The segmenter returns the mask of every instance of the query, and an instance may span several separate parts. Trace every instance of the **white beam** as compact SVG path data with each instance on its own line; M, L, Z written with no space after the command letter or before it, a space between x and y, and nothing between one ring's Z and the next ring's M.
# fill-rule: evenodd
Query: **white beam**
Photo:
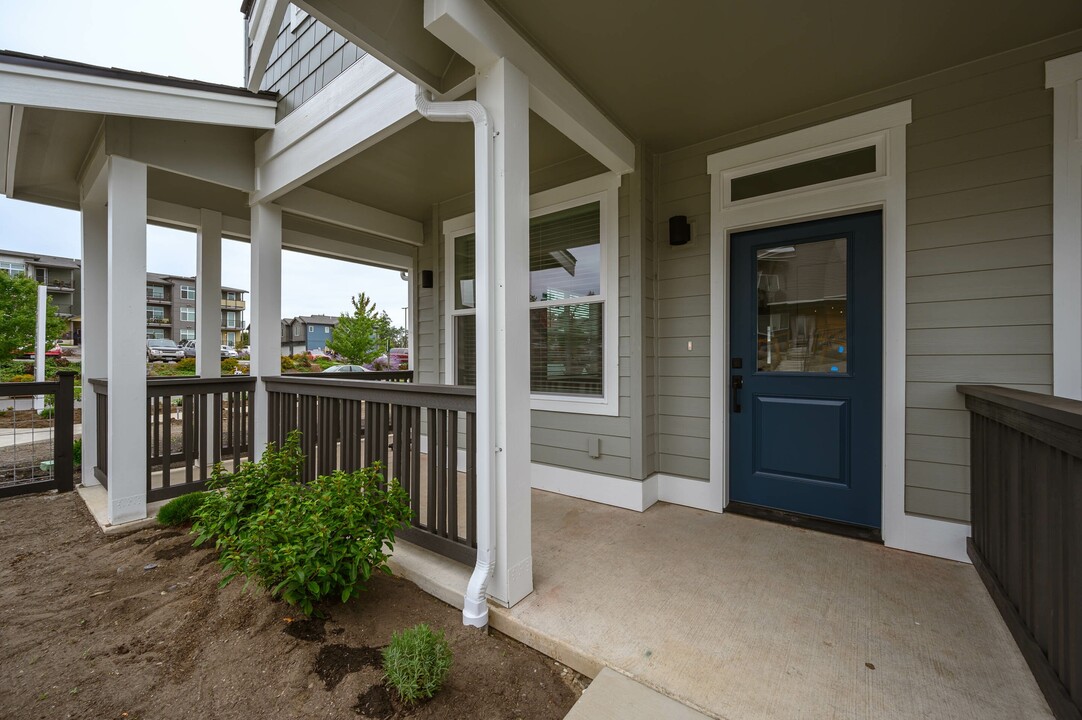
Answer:
M146 299L146 208L147 171L145 165L123 158L110 158L108 174L108 265L109 269L107 326L109 399L108 414L108 489L109 523L115 524L146 518L146 436L147 388L145 357Z
M552 125L614 172L624 174L632 172L635 162L635 148L633 142L584 95L508 24L484 0L424 0L425 27L452 49L479 68L489 66L501 58L506 58L529 78L529 106Z
M378 236L419 246L423 244L423 225L419 222L372 207L330 194L302 186L279 198L276 203L290 214L306 217Z
M397 253L319 236L295 230L283 229L283 248L298 252L360 263L397 270L408 270L411 265L411 255L407 253Z
M494 140L493 184L494 222L490 236L489 265L493 271L487 289L478 287L477 348L478 378L487 385L491 400L482 408L482 393L478 392L478 412L492 412L494 447L486 447L491 438L482 437L480 450L494 453L493 477L496 494L495 568L489 594L507 607L515 604L533 590L531 536L530 407L528 294L529 200L529 93L527 77L504 58L479 72L477 97L490 115Z
M196 306L196 374L203 378L219 377L221 373L220 351L221 325L222 214L218 212L202 209L200 213L200 224L197 231Z
M185 87L175 87L147 82L101 77L57 69L18 65L0 62L0 101L11 104L83 112L265 129L274 127L277 101L269 98Z
M105 123L103 122L84 160L76 177L76 181L79 187L81 205L94 204L104 205L107 199L107 183L106 179L107 157L105 153Z
M289 141L278 140L273 133L261 138L256 144L256 191L251 194L250 203L269 202L296 188L330 168L374 145L417 119L413 99L415 86L402 76L391 74L373 85L371 89L318 125L320 132L308 132Z
M5 195L10 198L14 197L15 189L14 183L18 150L24 111L22 106L16 105L12 107L8 130L4 176Z
M257 378L253 404L254 434L250 444L252 461L258 460L267 444L269 415L268 395L262 381L265 377L279 375L281 371L280 338L282 266L282 209L268 203L261 203L251 207L251 265L250 340L251 354L250 375Z
M254 159L252 129L243 127L212 126L192 123L121 117L108 117L105 122L105 154L127 157L150 166L247 192L254 190Z
M246 85L251 92L258 91L260 87L289 4L287 0L268 0L257 3L250 21L249 36L251 44L249 49L248 64L249 75Z
M104 197L100 203L84 205L81 209L81 326L80 330L82 359L81 369L83 406L86 410L82 418L82 484L87 485L99 485L93 471L98 462L97 451L97 413L90 409L96 408L95 395L89 379L106 378L108 371L107 317L108 305L108 219Z

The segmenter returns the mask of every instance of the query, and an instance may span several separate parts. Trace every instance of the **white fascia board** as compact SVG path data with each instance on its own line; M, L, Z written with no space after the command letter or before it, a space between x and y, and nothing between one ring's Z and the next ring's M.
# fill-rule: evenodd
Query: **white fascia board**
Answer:
M614 172L622 175L632 172L635 164L635 145L626 135L598 110L595 105L482 0L425 0L425 28L478 68L486 67L502 57L518 68L528 77L530 85L529 106L552 125Z
M276 202L286 212L359 231L369 234L418 246L423 245L423 227L420 222L337 196L302 186L279 198Z
M286 0L269 0L258 3L249 23L249 39L251 43L248 58L249 77L246 85L249 90L254 92L259 90L289 4Z
M6 144L3 185L6 196L10 198L14 198L15 188L14 181L18 148L21 132L24 109L22 106L16 105L11 108Z
M254 97L100 77L46 68L30 67L0 63L0 101L11 104L53 109L113 115L265 129L274 128L277 102L273 99Z
M1045 65L1046 75L1045 87L1049 89L1077 82L1082 76L1082 53L1076 53L1047 61Z
M10 136L12 113L12 106L5 104L0 104L0 195L7 195L7 172L8 148Z
M415 84L400 75L393 74L325 121L316 132L309 132L275 154L269 155L268 148L276 143L269 141L256 146L256 191L250 195L250 204L273 201L332 167L370 147L418 119L415 106Z

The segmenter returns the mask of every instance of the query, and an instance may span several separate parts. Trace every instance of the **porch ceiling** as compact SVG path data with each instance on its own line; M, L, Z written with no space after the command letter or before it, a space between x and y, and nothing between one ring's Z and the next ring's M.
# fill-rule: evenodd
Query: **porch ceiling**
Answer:
M67 208L79 208L79 191L76 179L103 120L103 115L78 112L66 112L28 107L23 110L23 118L16 156L15 197Z
M418 120L395 134L307 183L309 187L372 206L419 221L430 219L433 204L456 198L473 192L473 127L465 123L440 123ZM604 167L535 113L530 112L530 144L531 192L604 172Z
M1082 27L1082 5L1075 0L953 0L915 0L889 3L852 0L745 2L733 1L666 4L648 0L546 0L487 0L626 131L662 152L711 138L1044 39Z

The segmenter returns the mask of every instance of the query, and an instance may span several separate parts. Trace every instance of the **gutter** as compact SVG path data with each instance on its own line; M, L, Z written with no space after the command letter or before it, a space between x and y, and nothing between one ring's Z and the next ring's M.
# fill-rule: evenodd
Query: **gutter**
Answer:
M483 105L476 101L436 102L427 90L418 84L415 97L417 110L423 117L436 122L472 122L474 126L475 194L475 297L478 310L476 321L476 376L483 380L476 385L477 428L482 454L478 459L477 474L477 561L466 590L463 609L463 624L483 629L488 623L487 586L495 567L495 454L503 450L497 446L495 419L495 394L484 380L491 377L495 364L491 317L494 270L492 229L495 225L493 187L493 133L489 116Z

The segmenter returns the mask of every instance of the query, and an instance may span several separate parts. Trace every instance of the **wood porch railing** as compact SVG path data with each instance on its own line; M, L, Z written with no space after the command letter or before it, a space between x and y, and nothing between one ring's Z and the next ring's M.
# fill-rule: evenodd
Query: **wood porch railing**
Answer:
M218 378L153 378L147 380L147 466L146 470L147 496L149 502L171 499L183 494L204 489L215 464L223 461L235 468L248 457L249 443L254 427L254 417L251 411L252 394L256 379L245 376L229 376ZM108 382L103 379L90 379L96 397L97 441L97 465L94 469L95 476L103 486L108 486Z
M73 455L74 439L74 372L61 371L55 381L0 383L0 398L18 399L42 395L53 395L53 412L52 429L43 428L40 433L42 441L52 440L52 467L40 465L33 449L39 434L20 422L18 403L13 403L10 412L10 422L3 422L3 428L10 431L11 445L5 450L10 460L0 464L0 498L55 489L59 492L73 491L74 461ZM31 403L29 413L37 415ZM20 445L29 448L20 453Z
M412 527L399 533L402 538L469 565L476 560L476 402L473 388L370 381L374 373L365 373L365 380L299 375L263 378L269 395L270 440L280 444L292 429L300 430L305 461L303 480L340 470L351 471L380 461L386 477L396 477L409 495L413 514ZM460 430L465 457L459 460Z
M983 386L959 386L971 418L971 478L972 532L968 553L1004 618L1057 719L1082 719L1082 402L1006 388Z

